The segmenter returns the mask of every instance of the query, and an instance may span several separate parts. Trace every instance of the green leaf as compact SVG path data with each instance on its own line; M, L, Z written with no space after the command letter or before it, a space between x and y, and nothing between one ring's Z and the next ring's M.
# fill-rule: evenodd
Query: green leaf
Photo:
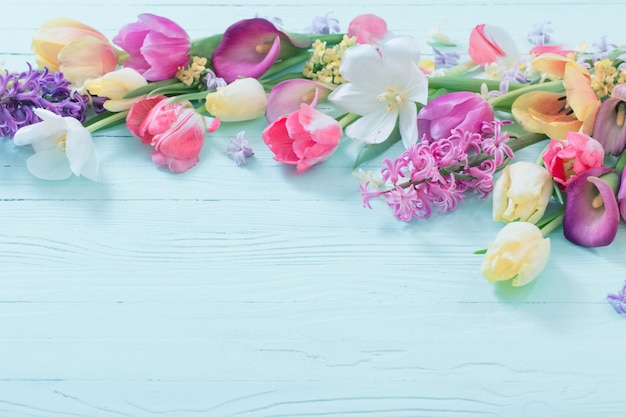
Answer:
M162 88L167 86L171 86L179 83L185 85L181 81L175 78L170 79L156 82L150 83L144 86L138 88L126 94L123 98L132 98L148 94L152 92L156 89Z
M397 142L401 140L399 130L396 125L396 127L390 136L390 137L381 143L377 144L367 144L362 147L357 157L353 166L353 169L355 169L359 166L365 162L370 160L375 157L380 155L387 150L393 145Z
M487 249L479 249L481 250L477 250L473 252L473 254L480 255L486 254L487 253Z
M210 61L211 58L214 51L221 41L223 37L223 34L215 35L193 41L189 53L190 56L197 56L206 58Z

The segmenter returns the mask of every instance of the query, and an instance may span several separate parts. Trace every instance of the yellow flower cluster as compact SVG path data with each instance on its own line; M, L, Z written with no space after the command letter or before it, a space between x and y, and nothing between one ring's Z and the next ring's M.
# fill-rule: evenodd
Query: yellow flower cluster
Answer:
M175 77L188 86L190 86L197 80L202 76L206 69L207 59L203 57L194 56L192 62L188 67L184 68L183 67L179 68Z
M594 72L592 76L591 83L592 88L600 99L610 96L611 93L616 84L626 84L626 70L623 69L618 71L611 61L608 58L594 62Z
M326 48L326 43L318 39L313 43L311 57L305 64L303 71L303 75L311 80L335 84L341 84L346 82L339 72L339 68L341 64L344 52L350 47L356 45L356 37L349 37L345 34L342 41L338 44L330 48Z

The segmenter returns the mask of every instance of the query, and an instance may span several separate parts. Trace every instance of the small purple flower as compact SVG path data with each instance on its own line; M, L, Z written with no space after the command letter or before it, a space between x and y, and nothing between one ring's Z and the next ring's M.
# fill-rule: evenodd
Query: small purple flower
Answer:
M436 68L449 68L454 66L458 64L460 58L459 54L454 52L444 53L433 46L433 50L435 54L434 60Z
M622 314L626 313L626 280L623 286L617 294L611 293L607 294L607 300L615 310L617 313Z
M607 35L603 35L598 43L593 43L593 47L596 48L596 53L593 54L592 59L594 61L603 59L614 50L618 48L617 44L608 43L606 37L607 39Z
M231 140L228 145L226 150L227 154L231 155L238 166L245 165L248 163L246 158L250 157L254 154L252 149L248 145L248 141L243 138L246 131L242 131L237 134L236 139Z
M340 28L338 19L329 17L332 12L330 12L323 16L316 16L313 20L310 26L304 29L304 33L317 34L330 34L332 30L335 33L339 33L341 29Z
M524 61L523 59L520 59L510 68L502 73L501 78L503 82L512 83L517 83L526 84L530 82L529 78L527 76L524 72L520 70ZM507 86L508 89L508 83Z
M550 41L550 33L553 33L553 29L546 27L552 23L549 21L545 21L541 23L536 25L535 25L532 31L527 35L528 41L532 44L536 46L540 46L547 45Z
M16 131L21 127L40 122L40 118L34 113L34 109L39 108L45 109L63 117L72 117L83 123L88 104L88 98L70 89L71 83L59 72L51 73L46 67L42 70L35 70L28 64L29 70L21 73L11 73L6 70L4 75L0 74L0 136L13 137Z
M217 77L215 73L210 69L207 68L205 71L205 75L202 80L206 85L208 90L214 90L219 87L223 87L227 86L227 82L223 78Z

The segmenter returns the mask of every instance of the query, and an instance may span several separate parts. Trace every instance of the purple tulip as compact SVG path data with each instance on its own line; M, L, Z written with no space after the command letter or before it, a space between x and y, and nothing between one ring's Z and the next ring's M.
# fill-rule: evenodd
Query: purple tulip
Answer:
M573 243L587 247L607 246L613 241L618 231L620 216L617 200L615 194L617 188L618 176L612 169L605 167L595 167L580 174L569 183L566 189L567 197L563 222L564 236Z
M434 99L424 106L420 111L417 118L419 137L430 141L448 137L453 129L460 128L470 132L480 133L484 121L490 122L494 120L494 111L488 102L478 94L470 92L452 92L440 96Z
M622 84L614 87L611 98L604 101L601 105L597 114L594 126L593 137L603 145L606 153L613 155L619 155L626 147L626 126L625 122L626 116L626 85Z
M167 18L146 13L138 16L138 22L123 26L117 36L112 41L129 54L129 58L124 62L124 66L134 69L144 76L149 81L159 81L172 78L176 75L178 68L187 66L190 58L188 54L191 44L188 34L179 25Z
M270 91L267 102L266 109L266 120L270 123L285 115L289 114L300 109L302 103L308 104L315 108L315 104L326 99L332 90L325 84L315 81L304 79L292 79L280 82Z
M277 60L292 56L294 52L310 46L311 40L301 42L295 40L276 28L270 21L262 18L252 18L237 22L226 29L222 39L213 53L212 62L216 75L229 83L240 77L248 77L257 78L264 74Z

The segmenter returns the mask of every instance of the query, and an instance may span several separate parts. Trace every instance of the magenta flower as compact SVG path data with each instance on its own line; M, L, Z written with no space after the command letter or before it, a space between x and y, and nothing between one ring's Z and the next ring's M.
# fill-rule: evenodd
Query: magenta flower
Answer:
M164 17L147 13L138 15L138 22L126 25L121 28L119 33L112 41L129 54L129 58L124 62L124 66L135 69L149 81L159 81L175 77L178 68L187 66L189 62L188 54L191 44L188 34L176 23Z
M296 52L311 45L311 40L303 41L297 40L280 31L268 20L261 18L252 18L237 22L226 29L222 39L213 53L212 62L216 75L229 83L240 77L246 77L257 78L264 74L278 59L283 59L291 56Z
M617 233L620 219L620 215L615 193L617 186L617 176L612 169L605 167L595 167L580 174L569 183L566 189L567 197L563 222L564 236L573 243L587 247L607 246L613 241Z
M593 137L601 143L606 153L613 155L619 155L626 147L626 124L624 123L626 118L626 84L621 84L614 87L610 98L604 101L600 106L596 118Z
M270 92L267 100L266 109L266 119L270 123L285 115L289 114L299 109L302 103L308 104L315 107L316 103L325 100L332 90L326 85L319 82L306 79L292 79L279 82Z
M478 94L470 92L454 92L442 95L432 100L421 109L417 117L417 122L420 139L424 137L429 141L437 140L443 138L449 137L452 131L459 128L467 132L481 133L483 122L490 122L494 120L494 111L487 101Z
M618 204L619 208L622 219L626 220L626 169L622 170L620 186L617 196Z

